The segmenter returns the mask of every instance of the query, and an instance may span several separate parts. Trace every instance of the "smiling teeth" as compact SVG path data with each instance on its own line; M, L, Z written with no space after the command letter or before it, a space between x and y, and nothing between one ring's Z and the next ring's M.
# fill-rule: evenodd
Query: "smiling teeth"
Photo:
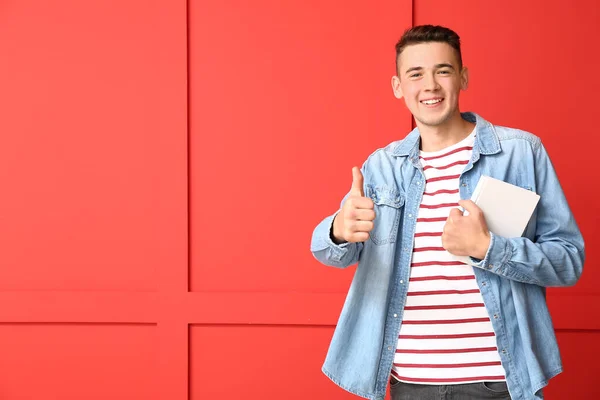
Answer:
M432 105L438 103L442 101L442 99L437 99L433 100L429 100L423 101L421 102L427 105Z

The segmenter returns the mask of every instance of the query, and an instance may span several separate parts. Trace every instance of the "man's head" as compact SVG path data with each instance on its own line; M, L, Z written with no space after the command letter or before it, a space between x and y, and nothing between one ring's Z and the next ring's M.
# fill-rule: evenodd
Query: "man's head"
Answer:
M407 30L396 44L396 70L398 74L399 62L399 58L404 49L408 46L417 44L434 42L445 43L452 47L456 52L457 59L459 67L462 68L462 58L459 35L451 29L442 26L426 25L419 25L411 28Z
M439 126L459 116L458 103L460 90L466 89L468 82L468 70L463 67L460 46L460 38L454 31L440 26L424 25L414 27L406 31L396 45L396 71L397 75L392 78L392 87L397 98L404 98L407 106L419 124L435 127Z

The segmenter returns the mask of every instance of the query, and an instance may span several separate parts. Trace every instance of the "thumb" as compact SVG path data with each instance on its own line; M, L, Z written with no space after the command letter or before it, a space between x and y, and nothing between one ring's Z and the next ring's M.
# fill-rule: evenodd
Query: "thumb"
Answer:
M472 200L471 200L461 200L458 202L460 206L466 210L465 216L466 215L476 214L482 211L481 210Z
M363 197L364 197L363 185L364 181L363 175L358 167L353 167L352 170L353 179L350 193L352 196Z
M463 215L463 213L457 208L452 208L449 214L448 220L452 223L456 222L458 218L462 217Z

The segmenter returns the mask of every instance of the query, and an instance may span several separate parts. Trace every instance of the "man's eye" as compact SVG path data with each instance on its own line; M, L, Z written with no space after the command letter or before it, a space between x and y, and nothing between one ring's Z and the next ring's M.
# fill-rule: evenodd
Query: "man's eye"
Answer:
M450 72L446 70L443 70L438 72L441 74L449 74Z
M421 76L421 74L419 73L414 73L416 74L411 74L410 77L413 78Z

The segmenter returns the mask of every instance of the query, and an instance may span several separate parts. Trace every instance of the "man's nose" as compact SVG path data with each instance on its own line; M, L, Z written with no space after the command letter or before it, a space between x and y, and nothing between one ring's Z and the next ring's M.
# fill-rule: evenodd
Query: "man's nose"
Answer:
M439 89L440 88L439 83L438 83L434 74L425 74L424 80L425 79L424 85L424 89L430 91L434 91Z

